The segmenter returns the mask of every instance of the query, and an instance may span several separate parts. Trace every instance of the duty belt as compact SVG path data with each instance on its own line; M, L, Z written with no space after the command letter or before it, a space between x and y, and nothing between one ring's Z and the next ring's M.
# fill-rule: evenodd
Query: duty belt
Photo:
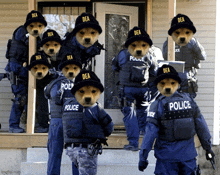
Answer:
M78 147L87 148L89 143L68 143L67 142L66 147L72 147L73 148L74 147Z

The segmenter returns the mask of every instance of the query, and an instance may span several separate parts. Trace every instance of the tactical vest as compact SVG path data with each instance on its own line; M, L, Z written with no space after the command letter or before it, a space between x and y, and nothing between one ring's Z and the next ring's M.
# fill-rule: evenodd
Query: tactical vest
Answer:
M56 100L54 99L50 99L50 117L53 118L62 118L62 105L58 105L56 104Z
M63 102L67 99L74 96L73 95L71 92L72 85L73 83L64 76L61 76L59 77L51 82L51 83L47 85L47 87L45 91L45 97L48 99L50 99L50 110L51 118L61 118L62 116L62 110ZM50 96L51 91L52 87L56 84L59 84L60 88L61 89L57 90L57 95L56 95L53 97ZM61 90L62 88L63 92L59 91L59 90ZM61 98L62 96L62 100ZM58 94L59 93L61 94Z
M204 60L206 58L206 54L203 47L199 44L195 38L192 38L192 39L188 44L184 46L180 46L176 44L175 45L175 61L184 61L185 63L185 70L189 71L190 69L191 71L192 67L198 68L198 66L200 62L200 60ZM166 40L163 47L163 54L164 60L167 60L168 45L168 41ZM201 49L202 51L202 58L198 58L194 52L193 49ZM192 44L190 43L194 43L194 45Z
M187 140L191 138L195 135L196 131L195 132L194 116L191 99L189 97L185 98L175 97L171 99L173 100L167 101L166 102L166 98L161 101L159 101L158 105L160 106L159 108L164 110L161 117L159 117L159 123L160 127L159 134L159 139L172 142L175 141L183 140Z
M146 57L142 57L141 59L138 59L130 55L130 53L128 52L125 59L127 60L125 64L122 66L120 71L119 72L119 78L120 84L125 86L140 87L147 86L147 82L149 78L149 69L151 64L150 60Z
M65 144L70 143L91 143L95 141L96 139L105 140L105 136L102 124L102 121L99 121L99 117L94 114L90 109L85 108L77 102L75 98L73 98L68 100L64 103L63 110L63 116L62 116L64 135L64 140ZM90 115L85 115L85 110L89 110Z
M175 45L175 60L178 61L185 61L185 70L190 70L193 68L191 67L195 67L199 62L197 62L196 58L195 60L195 55L192 51L192 50L189 46L189 44L188 44L185 46L180 47L179 45Z
M9 58L11 62L13 59L17 59L13 61L17 61L22 62L28 61L28 41L29 37L25 35L29 34L24 26L20 26L14 31L12 39L8 41L7 49L6 54L6 58ZM20 31L20 34L22 38L22 40L17 40L15 39L15 35L18 30Z

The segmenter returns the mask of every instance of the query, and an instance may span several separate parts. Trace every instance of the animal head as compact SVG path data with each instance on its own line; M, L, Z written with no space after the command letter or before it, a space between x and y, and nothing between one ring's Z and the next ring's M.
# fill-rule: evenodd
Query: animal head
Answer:
M157 88L161 94L167 97L171 96L179 87L179 83L178 81L171 78L166 78L162 80L157 84Z
M41 34L43 33L44 29L47 25L47 23L43 16L40 12L33 10L27 14L26 21L25 20L24 26L27 30L29 34L35 37L37 37Z
M97 102L100 97L100 95L104 90L104 88L100 80L95 73L89 70L84 69L76 76L74 85L72 89L71 90L72 93L75 97L78 102L85 107L88 107L93 105Z
M137 58L141 58L145 55L146 55L153 43L149 36L145 30L139 27L136 26L128 32L128 35L127 39L125 43L125 47L128 48L129 53L133 56Z
M35 65L31 68L31 72L34 77L39 80L43 78L48 74L49 70L49 69L46 65L42 64L37 64Z
M187 28L180 28L176 30L171 34L172 38L176 44L181 45L179 46L184 46L189 43L189 42L192 38L194 34L193 35L193 31Z
M81 69L78 65L72 64L68 64L66 65L62 68L62 72L65 77L71 80L75 78L79 73Z
M181 46L185 46L191 40L193 36L196 32L196 29L193 23L188 16L187 16L183 14L178 14L173 18L171 22L171 26L169 30L168 29L168 34L172 37L176 44L180 45Z
M168 65L161 65L163 66L159 68L157 72L157 76L155 80L154 79L154 83L157 87L157 88L161 94L167 97L171 96L172 94L176 92L176 91L180 86L181 80L178 74L178 73L172 66Z
M26 29L27 29L28 33L33 36L36 37L37 37L41 34L43 33L45 26L43 23L39 22L33 22L29 24Z
M59 51L61 47L61 44L59 42L55 41L49 41L45 43L42 48L43 48L43 50L47 55L52 56L56 55Z
M98 40L99 34L98 30L95 29L90 27L85 27L87 28L83 28L79 30L76 34L76 38L79 43L83 46L87 48L90 47Z
M128 50L130 54L136 58L141 58L145 55L146 55L149 50L150 46L147 42L140 40L139 41L135 41L131 43L128 47Z
M41 43L42 48L45 53L51 57L57 54L59 51L61 47L62 43L62 41L59 35L55 30L49 29L48 30L44 32Z
M84 86L80 88L80 89L76 91L75 96L76 100L83 106L85 107L89 107L93 105L97 102L100 97L101 92L98 88L94 86L91 86L87 85L89 86Z
M76 36L76 40L83 46L87 48L91 46L97 41L99 36L102 32L102 29L98 22L94 16L88 13L82 13L82 14L78 16L75 23L75 27L72 32L73 35Z
M48 73L50 68L51 68L51 65L48 60L46 56L46 55L41 52L38 52L33 55L32 56L30 61L30 65L27 66L28 70L30 70L33 76L37 79L41 79L45 77ZM22 65L25 67L25 64Z

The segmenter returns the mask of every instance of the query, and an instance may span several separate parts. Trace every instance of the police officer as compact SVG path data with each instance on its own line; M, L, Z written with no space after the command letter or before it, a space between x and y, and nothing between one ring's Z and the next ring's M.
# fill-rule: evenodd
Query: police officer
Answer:
M197 134L201 144L203 148L206 152L206 156L207 160L214 160L214 154L211 148L211 136L207 124L196 103L187 93L181 93L176 91L170 96L165 96L161 95L156 101L151 104L150 108L147 112L147 124L145 130L146 131L142 142L141 149L139 156L139 170L144 171L148 164L148 154L152 148L155 138L156 142L154 146L155 156L157 159L155 173L157 175L179 174L190 175L195 174L196 168L196 158L197 154L194 143L194 135ZM181 83L181 79L176 71L173 67L168 65L165 65L158 69L157 77L154 82L156 86L161 80L167 78L171 78ZM170 71L162 71L166 69Z
M9 60L7 65L6 66L5 70L10 74L10 79L12 92L14 95L14 97L9 120L9 132L16 133L20 133L24 132L24 129L19 127L20 119L22 112L27 110L27 102L28 80L28 71L27 67L23 67L23 63L28 61L28 47L29 35L27 31L27 26L33 22L40 22L46 26L48 24L47 23L41 13L39 13L39 12L34 10L29 13L28 13L25 24L19 27L14 31L13 35L12 40L9 40L6 56ZM38 41L41 40L37 36Z
M91 106L85 107L80 104L75 99L65 102L63 109L63 116L64 138L65 146L67 154L74 163L78 167L80 175L96 175L97 171L97 160L98 152L100 155L102 150L101 146L101 142L107 145L106 139L113 131L113 123L111 118L97 102ZM75 79L75 84L71 91L75 95L76 91L85 86L94 86L102 92L105 90L99 79L94 72L86 70L82 70Z
M52 67L48 60L46 56L43 52L38 52L31 57L30 65L27 66L28 70L30 71L34 67L39 64L43 65L49 70L47 74L43 77L42 75L42 72L38 72L38 75L42 76L40 79L36 78L36 90L37 88L36 95L36 115L35 132L38 133L44 133L48 132L49 126L49 121L48 112L49 114L48 107L48 101L45 97L44 94L44 90L45 86L58 77L58 73L55 71L50 71L49 68L51 68ZM42 71L44 71L47 69L43 70L42 68Z
M139 132L144 132L144 128L146 123L146 119L144 113L146 106L142 106L143 102L150 101L149 96L149 90L148 86L151 84L152 78L154 78L157 67L157 62L153 60L149 53L145 56L139 59L136 58L130 54L127 48L132 42L140 40L147 42L152 47L152 41L149 36L143 28L135 27L129 31L128 36L125 45L126 49L121 50L117 56L113 58L112 63L112 67L113 71L119 72L119 83L121 87L121 91L120 94L123 101L121 110L124 116L123 120L125 125L125 127L127 134L127 139L130 143L123 148L127 150L138 151L139 139ZM134 106L134 102L136 99L136 112ZM135 33L133 33L138 30L139 35Z
M182 79L181 88L184 92L190 93L190 94L194 99L196 96L196 92L198 91L197 78L196 79L197 69L201 68L200 63L200 61L206 59L206 53L203 47L196 38L193 37L185 46L181 46L177 44L175 44L175 60L178 61L184 61L185 63L185 72L183 73L179 73L180 78ZM174 31L180 28L186 28L191 29L194 35L196 33L196 29L193 23L188 16L187 16L183 14L178 14L173 18L171 22L171 26L168 32L169 35L171 36ZM163 56L166 61L167 59L168 45L168 41L166 40L163 45ZM178 22L178 18L182 18L181 22L180 19Z
M61 73L59 77L48 84L45 89L45 97L49 100L50 106L50 118L51 116L50 122L47 147L49 155L48 161L47 174L48 175L60 175L61 159L63 151L64 140L63 135L62 113L62 109L63 105L68 98L70 98L74 97L71 92L71 90L74 85L74 80L67 79L63 74L62 75ZM65 66L69 64L73 64L77 65L81 68L82 65L80 59L73 57L70 57L75 59L68 59L70 55L66 54L63 58L59 66L59 70L62 70ZM78 171L74 164L72 164L72 171L73 175L77 175Z
M81 61L83 65L83 68L87 68L88 66L88 64L94 56L99 55L101 51L103 48L103 46L97 41L91 46L90 47L86 47L82 45L77 41L76 36L75 36L78 31L84 28L90 27L96 29L100 35L102 33L102 29L98 22L93 15L92 15L88 13L82 13L82 14L78 16L76 20L75 27L71 33L67 33L66 35L66 39L64 40L63 45L60 52L61 56L64 53L68 52L81 58Z

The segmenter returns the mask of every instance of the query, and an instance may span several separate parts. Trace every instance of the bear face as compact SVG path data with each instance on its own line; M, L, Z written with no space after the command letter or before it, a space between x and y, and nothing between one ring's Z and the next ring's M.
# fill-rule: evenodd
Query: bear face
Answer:
M39 80L42 79L48 74L49 70L49 69L46 65L42 64L38 64L36 65L31 68L31 72L34 77Z
M41 34L43 33L45 26L45 25L39 22L33 22L27 26L27 30L29 34L35 37L37 37Z
M166 78L162 80L157 84L157 88L161 94L167 97L171 96L172 94L176 92L176 91L179 87L179 85L178 81L171 78Z
M43 50L47 55L52 56L56 55L59 51L61 47L61 44L59 42L55 41L49 41L45 43L42 48L43 48Z
M97 88L93 86L84 86L82 87L78 90L76 91L75 96L76 100L83 106L85 107L89 107L93 105L97 102L100 97L101 91Z
M171 36L175 43L181 46L184 46L189 43L190 39L191 40L193 36L193 31L187 28L180 28L176 30L172 33L172 35Z
M74 64L69 64L67 65L62 68L62 72L65 77L71 80L75 78L79 73L81 69L80 67Z
M97 41L99 36L99 32L95 29L90 27L86 28L84 28L80 30L76 33L76 38L79 43L83 46L87 48L91 46Z
M147 42L143 41L139 40L141 41L135 41L131 43L128 47L128 50L130 54L136 58L139 58L137 59L144 57L142 56L146 55L149 50L150 46Z

